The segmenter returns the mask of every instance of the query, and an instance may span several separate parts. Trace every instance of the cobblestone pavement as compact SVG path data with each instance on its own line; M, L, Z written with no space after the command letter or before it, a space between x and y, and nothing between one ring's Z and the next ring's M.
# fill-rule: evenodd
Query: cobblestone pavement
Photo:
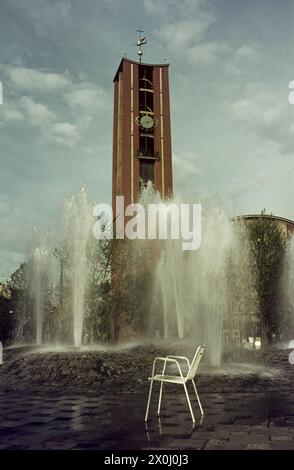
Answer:
M143 423L148 389L146 378L148 371L134 372L136 379L126 376L119 382L106 374L109 379L100 383L93 382L74 385L66 380L58 386L52 386L51 382L44 382L44 374L37 372L38 377L42 376L42 381L32 386L25 379L17 381L14 373L12 382L7 379L13 363L16 370L23 363L22 358L11 357L6 366L0 373L0 450L7 449L99 449L108 450L131 449L205 449L294 449L294 395L293 368L283 360L278 361L282 368L282 374L269 374L264 376L248 374L246 378L217 376L213 378L209 375L200 377L199 390L205 414L201 423L199 412L196 410L197 423L193 426L184 394L177 387L165 385L161 419L156 416L156 401L158 390L155 389L148 427ZM273 353L284 358L287 352ZM194 399L194 409L197 410L197 403ZM132 388L128 387L129 378ZM41 362L44 368L44 356ZM228 382L229 387L222 386ZM65 379L69 375L64 373Z
M154 401L151 411L150 421L146 428L144 422L144 414L146 402L146 396L126 394L105 395L99 396L89 392L83 395L70 393L39 393L29 394L10 391L8 395L2 393L0 399L1 413L0 436L0 449L101 449L105 450L134 449L294 449L294 399L292 394L244 394L240 393L231 395L207 394L201 396L205 411L205 415L201 424L199 414L194 428L184 398L172 392L165 395L161 418L157 419Z

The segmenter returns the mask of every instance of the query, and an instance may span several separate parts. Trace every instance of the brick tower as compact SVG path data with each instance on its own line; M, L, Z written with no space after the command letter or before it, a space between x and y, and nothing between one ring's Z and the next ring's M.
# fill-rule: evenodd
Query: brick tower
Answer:
M153 183L155 190L160 192L162 198L167 198L171 196L173 191L172 180L172 159L170 117L168 64L147 64L123 58L120 63L114 79L113 163L112 180L112 198L113 210L115 211L115 197L122 194L125 198L125 205L138 202L142 188L149 180Z

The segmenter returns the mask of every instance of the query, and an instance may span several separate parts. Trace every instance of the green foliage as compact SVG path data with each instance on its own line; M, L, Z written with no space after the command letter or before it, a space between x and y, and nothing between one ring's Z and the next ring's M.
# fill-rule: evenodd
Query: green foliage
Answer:
M70 343L72 340L72 328L70 312L72 307L71 302L71 296L69 276L70 259L68 247L63 242L59 246L54 248L53 255L56 259L58 264L58 280L56 285L54 288L54 304L52 308L52 314L48 328L55 341L62 343ZM52 340L49 336L49 341Z
M150 267L148 269L149 251L145 242L140 240L112 240L112 246L111 263L112 279L111 298L112 310L115 316L113 321L114 333L114 340L117 341L123 326L130 325L134 333L144 333L146 326L146 322L149 316L151 285L152 287L152 279Z
M7 283L8 286L11 291L11 300L10 309L13 313L10 318L10 331L9 340L17 339L20 342L31 342L33 338L34 323L33 314L33 303L30 291L27 273L28 269L28 263L22 263L18 269L13 273Z
M12 320L12 315L9 313L11 305L11 293L6 285L0 283L0 341L4 344L8 342L11 336L13 323Z
M89 238L87 249L87 254L89 269L89 277L88 286L86 294L85 305L84 338L86 343L105 342L111 340L112 336L112 327L111 296L111 269L110 265L111 259L111 241L106 239L97 240L94 238Z
M255 263L253 253L250 247L246 226L241 218L240 221L236 221L233 227L234 235L232 244L226 260L226 276L228 299L228 314L224 319L224 328L239 330L242 337L247 339L251 336L260 336L261 332L261 323L259 313L260 309L257 288L256 270L253 267Z
M272 333L279 333L281 322L281 315L279 309L280 292L283 267L283 263L286 247L286 239L276 221L262 211L260 218L256 218L246 224L246 227L251 249L253 266L252 267L255 273L257 282L257 289L260 307L260 313L265 336L269 342L272 338Z

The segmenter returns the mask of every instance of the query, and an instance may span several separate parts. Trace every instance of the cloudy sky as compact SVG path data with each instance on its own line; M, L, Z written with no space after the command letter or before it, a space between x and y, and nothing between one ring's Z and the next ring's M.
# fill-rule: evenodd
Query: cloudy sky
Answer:
M188 198L201 194L218 194L224 201L230 215L259 212L264 208L277 215L294 219L294 106L288 103L288 84L294 77L294 2L289 0L100 0L0 0L0 79L3 85L3 102L0 106L0 280L9 275L23 259L26 243L34 226L56 226L64 197L86 185L91 197L98 202L110 202L111 186L113 76L123 53L127 52L129 58L136 58L136 30L140 23L148 38L144 57L146 62L163 62L165 57L170 64L171 99L175 190L187 194Z

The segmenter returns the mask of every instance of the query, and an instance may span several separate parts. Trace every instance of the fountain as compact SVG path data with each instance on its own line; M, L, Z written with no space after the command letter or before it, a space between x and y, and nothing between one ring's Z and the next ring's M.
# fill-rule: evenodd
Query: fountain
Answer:
M186 337L195 338L195 343L206 343L211 364L219 365L221 360L223 319L227 316L229 295L227 280L227 259L232 246L233 235L231 223L219 209L215 209L206 212L202 222L202 242L199 250L192 252L184 252L178 240L168 240L164 245L155 276L155 289L154 296L161 299L161 307L164 338L176 337L181 338Z
M36 344L41 346L43 337L43 329L44 313L46 302L46 297L48 288L48 284L50 281L50 260L48 248L48 233L40 234L35 228L32 243L32 251L30 259L30 271L27 273L30 274L30 292L35 308L36 330Z
M36 345L47 344L60 344L64 343L73 344L76 348L82 345L86 304L86 297L90 281L92 261L88 255L95 241L92 236L93 216L93 205L89 200L86 192L83 187L80 192L67 198L64 204L60 233L54 249L48 231L34 229L33 234L28 246L25 268L25 284L22 290L23 294L19 300L19 307L23 310L23 314L19 316L19 323L16 329L16 341L21 342L28 342L27 323L31 315L34 320L30 327L29 342L33 341Z
M244 227L234 225L219 202L202 198L203 203L202 230L202 240L200 248L194 251L183 251L181 240L167 240L161 242L161 254L154 273L153 294L153 300L151 308L149 333L152 338L157 331L157 336L161 336L165 339L180 339L188 338L195 343L205 343L207 347L207 354L211 364L217 366L221 363L223 340L223 324L231 331L243 331L243 336L252 325L248 326L252 318L257 316L258 307L255 276L251 269L251 263L249 245L245 233ZM141 197L144 202L158 202L158 195L152 195L152 190L148 186ZM180 196L175 196L171 202L179 205L182 201Z
M202 231L202 242L200 248L194 251L182 251L182 240L166 240L154 241L158 255L150 267L147 262L148 250L154 251L149 239L118 246L126 252L122 258L131 266L129 274L110 295L112 254L112 240L96 240L92 233L94 221L93 204L89 199L86 191L83 187L79 194L70 196L65 200L59 236L54 249L47 233L34 231L27 262L27 282L29 286L30 299L35 313L35 344L40 345L71 345L77 347L106 343L111 340L113 322L121 320L131 326L130 331L138 330L137 338L153 340L160 337L166 340L189 340L193 343L205 343L210 364L217 366L221 363L223 340L223 327L244 329L244 325L236 325L236 312L251 313L257 309L255 285L251 271L248 246L219 203L207 201L203 204ZM149 203L161 203L160 198L150 184L142 192L141 203L145 206ZM152 288L143 281L144 272L152 276ZM169 202L180 204L182 199L178 196ZM113 295L120 293L117 304L113 303ZM125 276L126 270L124 266L116 275L120 272ZM145 302L144 309L138 305Z
M286 326L287 330L284 334L287 338L294 338L294 291L293 287L294 283L294 237L292 236L287 247L286 256L284 260L283 273L281 283L281 296L280 300L282 316L283 316L282 320ZM287 347L289 342L287 341Z
M62 223L61 236L61 245L68 255L67 263L68 267L69 286L70 296L67 300L71 306L72 323L74 343L75 347L80 347L82 343L86 291L89 280L89 261L87 255L87 249L93 223L93 205L89 201L84 187L77 196L73 196L65 201Z

